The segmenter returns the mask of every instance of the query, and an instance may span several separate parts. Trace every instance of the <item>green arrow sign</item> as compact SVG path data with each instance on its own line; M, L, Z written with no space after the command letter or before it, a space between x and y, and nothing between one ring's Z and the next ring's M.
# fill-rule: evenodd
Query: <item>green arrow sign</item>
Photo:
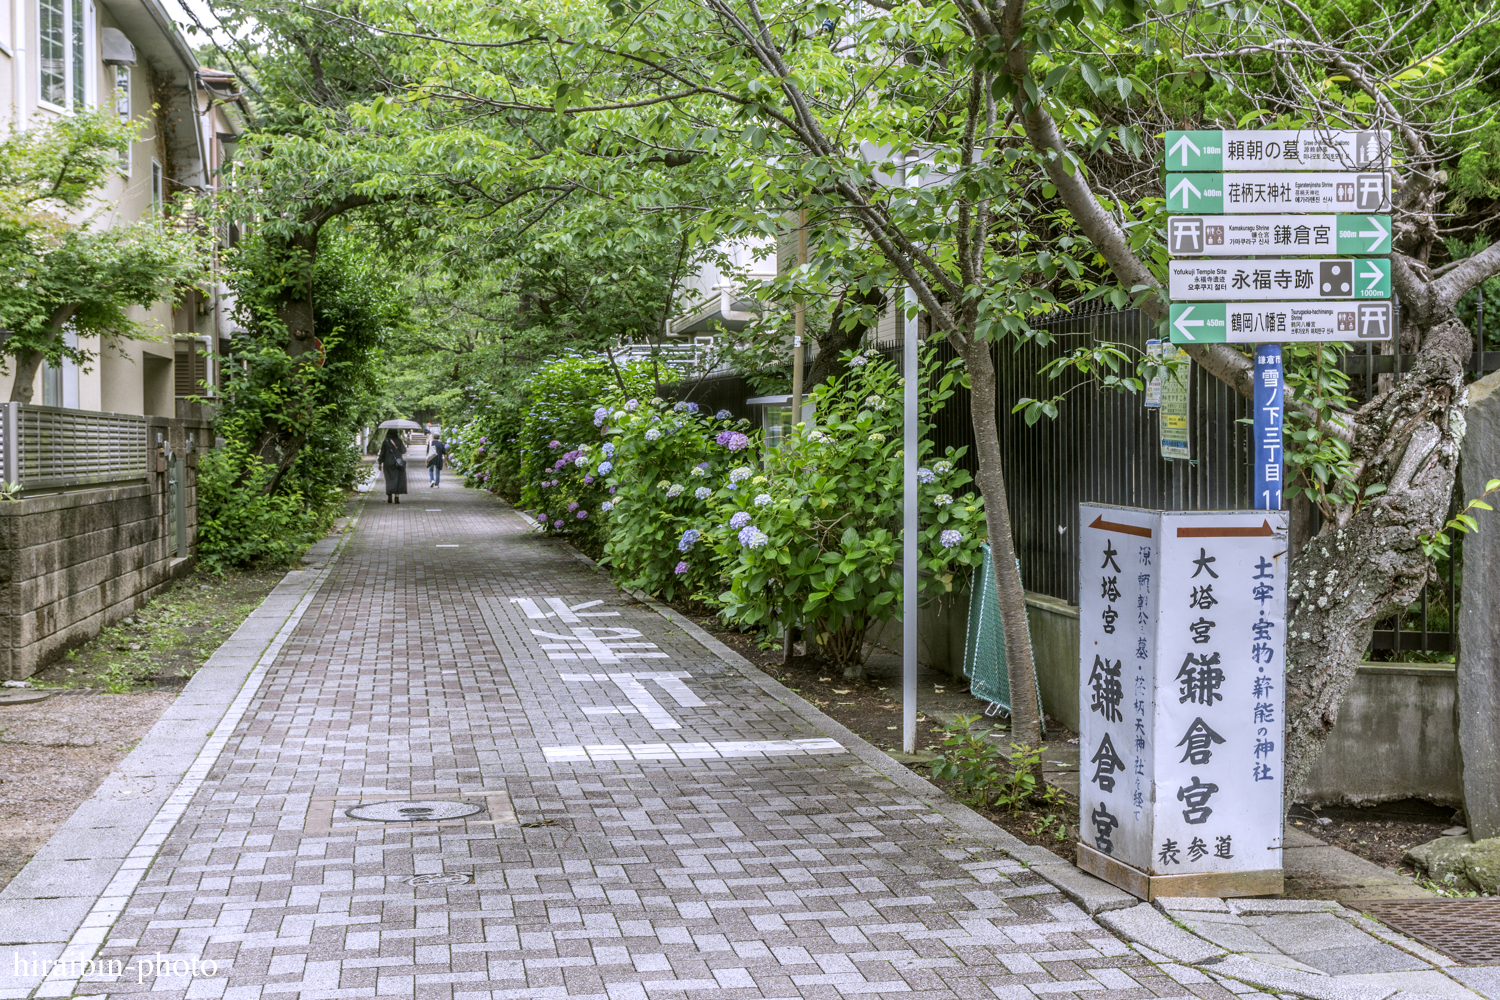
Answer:
M1239 257L1264 254L1297 255L1383 256L1390 253L1390 216L1314 214L1310 215L1179 215L1171 217L1168 224L1168 248L1171 255L1178 257Z
M1391 136L1389 130L1225 130L1167 131L1165 145L1167 170L1177 171L1266 170L1383 170L1390 165Z
M1271 212L1314 213L1381 213L1389 211L1389 177L1384 171L1279 173L1262 171L1222 173L1168 173L1165 186L1168 211L1175 214L1257 214Z
M1177 302L1199 300L1210 301L1231 298L1242 300L1327 299L1387 299L1391 297L1390 263L1388 259L1335 258L1268 260L1238 259L1176 259L1169 263L1169 298Z
M1392 308L1390 302L1311 302L1280 301L1239 303L1172 303L1168 323L1171 342L1180 344L1205 343L1283 343L1313 341L1389 341L1392 335Z

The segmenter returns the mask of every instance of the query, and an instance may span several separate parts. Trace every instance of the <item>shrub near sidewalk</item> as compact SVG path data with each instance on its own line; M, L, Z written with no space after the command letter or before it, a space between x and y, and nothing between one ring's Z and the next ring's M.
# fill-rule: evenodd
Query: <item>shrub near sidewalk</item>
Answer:
M872 352L848 357L849 373L815 388L817 426L801 425L781 448L766 452L765 472L722 494L726 519L719 546L728 563L729 589L721 595L726 620L761 628L801 626L821 654L853 677L863 676L865 634L876 623L900 617L903 472L901 380L893 365ZM984 529L982 500L972 492L959 493L971 476L954 464L963 452L950 449L942 460L926 463L933 446L923 439L919 474L921 594L936 595L952 591L958 579L980 564ZM921 399L922 418L927 421L952 394L952 372ZM923 373L930 372L936 355L926 352Z
M621 586L692 603L715 603L727 564L716 544L725 515L722 509L741 484L732 469L745 468L742 480L756 460L756 436L748 433L748 420L733 421L726 410L710 416L692 402L667 403L654 399L611 401L615 409L606 411L610 441L588 452L595 477L605 479L614 496L603 506L609 529L603 562L614 570Z

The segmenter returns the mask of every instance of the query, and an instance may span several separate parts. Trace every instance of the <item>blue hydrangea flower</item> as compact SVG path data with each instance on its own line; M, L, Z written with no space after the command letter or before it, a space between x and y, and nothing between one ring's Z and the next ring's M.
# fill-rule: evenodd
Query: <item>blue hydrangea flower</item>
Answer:
M768 543L769 539L765 532L749 524L738 532L738 539L743 546L752 549L758 549L763 547Z
M962 541L963 537L960 531L953 529L948 529L940 533L939 540L941 545L946 548L951 548L959 545Z
M936 481L936 474L930 469L920 467L917 471L917 478L919 483L926 484L930 484Z
M763 493L756 496L753 501L756 507L762 507L772 502L772 497L768 494Z
M600 406L594 411L593 420L595 427L601 427L609 414L608 408Z
M614 501L604 501L600 506L600 510L606 513L610 512L614 509L615 505Z
M680 552L687 552L691 550L701 536L698 530L689 528L684 531L678 543L677 547Z
M602 445L602 451L604 455L612 457L615 452L615 445L611 442L607 442Z
M597 470L599 475L607 475L613 471L613 463L607 460L600 463Z
M721 409L715 414L715 418L722 420L732 419L732 413L726 409Z
M661 431L654 427L647 430L645 434L646 440L654 442L661 437Z
M712 491L706 487L699 487L694 492L695 499L701 500L705 500L712 496Z
M751 520L751 516L748 512L742 511L737 511L731 518L729 522L730 528L737 530L749 525Z

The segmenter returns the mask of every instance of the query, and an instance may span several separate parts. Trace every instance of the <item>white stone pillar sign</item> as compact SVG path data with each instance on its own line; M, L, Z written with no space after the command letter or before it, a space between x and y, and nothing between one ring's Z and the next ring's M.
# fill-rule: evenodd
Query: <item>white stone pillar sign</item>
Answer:
M1080 504L1080 867L1148 901L1159 896L1242 896L1281 893L1283 708L1287 515L1282 511L1162 511Z

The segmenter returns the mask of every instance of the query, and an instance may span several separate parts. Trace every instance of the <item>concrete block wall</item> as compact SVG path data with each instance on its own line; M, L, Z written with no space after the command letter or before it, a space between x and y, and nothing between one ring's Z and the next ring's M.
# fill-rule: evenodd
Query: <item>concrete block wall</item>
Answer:
M151 454L146 479L103 487L24 494L20 502L0 504L0 678L23 679L140 607L175 577L191 570L196 549L197 506L196 455L212 442L212 425L197 419L150 418L147 439ZM179 559L168 525L167 473L155 471L158 436L177 453L185 453L185 516L189 555ZM194 438L194 450L185 449L189 434Z

